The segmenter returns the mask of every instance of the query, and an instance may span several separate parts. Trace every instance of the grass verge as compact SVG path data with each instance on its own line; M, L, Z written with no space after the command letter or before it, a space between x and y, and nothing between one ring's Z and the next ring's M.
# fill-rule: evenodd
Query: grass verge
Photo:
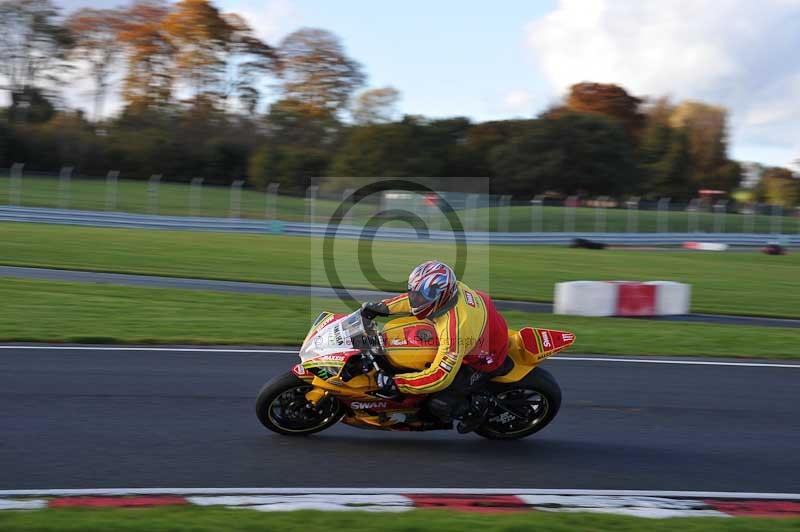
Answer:
M465 281L497 298L538 301L551 301L555 282L574 280L671 280L692 284L693 312L800 318L800 254L769 256L753 252L719 253L668 251L605 250L599 251L540 246L486 246L470 245ZM295 284L323 284L321 240L303 237L93 228L17 223L0 223L0 264L186 277ZM375 283L380 289L401 291L409 270L424 259L437 258L454 264L454 245L375 241L370 252L374 263L366 273L377 272L386 280ZM344 287L374 288L363 273L358 240L338 240L336 244L334 261Z
M587 530L625 532L689 532L762 530L771 532L796 531L800 525L800 519L739 518L733 519L707 517L694 518L649 519L610 515L531 512L495 514L458 513L439 510L416 510L398 514L351 512L319 512L315 511L262 513L250 510L188 507L119 509L51 509L28 512L0 512L0 529L7 532L36 530L83 531L93 530L114 531L136 531L147 530L151 532L191 530L196 532L225 530L232 531L258 531L270 530L311 532L336 530L361 531L375 530L396 531L435 530L439 532L459 531L478 528L484 532L519 531L523 530L558 531Z
M336 300L237 294L186 290L110 286L99 284L0 279L0 299L3 303L4 319L0 321L0 341L22 341L104 343L221 344L272 344L295 345L304 337L311 321L321 310L341 311L346 309ZM506 312L506 317L511 327L530 325L572 331L578 336L574 351L582 353L722 356L780 358L789 359L800 358L800 329L756 327L608 318L587 318L515 312Z

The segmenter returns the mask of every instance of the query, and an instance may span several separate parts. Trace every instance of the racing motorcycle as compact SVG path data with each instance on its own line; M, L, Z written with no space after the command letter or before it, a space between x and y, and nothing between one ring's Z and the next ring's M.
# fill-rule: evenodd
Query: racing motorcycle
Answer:
M407 395L394 400L379 397L376 376L380 371L391 374L420 371L430 366L438 350L438 339L432 322L411 317L395 318L379 330L374 321L364 319L360 311L349 314L321 313L312 326L299 351L300 362L288 372L272 379L264 385L257 397L256 412L261 423L274 432L286 435L307 435L324 430L340 421L353 427L398 431L421 431L453 428L451 422L443 422L427 411L425 395ZM549 356L572 345L576 337L570 332L526 327L517 331L509 329L509 352L501 374L493 377L481 392L489 395L489 410L482 425L474 432L489 439L516 439L528 436L542 429L552 421L560 408L561 390L553 376L538 365Z

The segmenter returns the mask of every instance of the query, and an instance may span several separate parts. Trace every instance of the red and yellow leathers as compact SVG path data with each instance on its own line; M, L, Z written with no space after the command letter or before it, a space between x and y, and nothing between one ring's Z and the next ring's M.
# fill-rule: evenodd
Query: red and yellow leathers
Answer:
M395 383L400 392L406 394L429 394L446 389L452 382L462 363L482 372L490 372L500 367L506 358L508 346L508 331L506 322L496 309L488 295L471 289L463 283L458 282L457 299L453 306L437 315L427 318L434 324L438 337L439 344L435 359L428 368L420 372L400 374L394 376ZM384 301L391 315L409 314L411 309L407 293Z

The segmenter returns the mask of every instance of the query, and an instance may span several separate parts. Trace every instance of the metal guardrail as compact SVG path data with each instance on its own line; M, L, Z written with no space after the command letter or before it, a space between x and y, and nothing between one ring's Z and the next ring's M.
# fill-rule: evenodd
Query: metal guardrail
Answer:
M129 213L4 206L0 208L0 221L6 221L104 227L186 230L220 232L293 235L323 237L328 229L326 224L231 218L192 217L136 214ZM688 240L723 243L740 246L759 246L769 242L778 241L785 246L800 246L800 235L723 233L623 233L569 232L553 233L469 232L464 235L470 243L485 244L568 244L578 237L610 244L641 245L678 245ZM383 227L379 230L351 225L340 225L336 231L336 238L356 238L371 237L383 240L400 240L405 241L418 239L416 232L410 229L395 229ZM450 231L435 231L428 232L428 239L436 241L452 241L455 237Z

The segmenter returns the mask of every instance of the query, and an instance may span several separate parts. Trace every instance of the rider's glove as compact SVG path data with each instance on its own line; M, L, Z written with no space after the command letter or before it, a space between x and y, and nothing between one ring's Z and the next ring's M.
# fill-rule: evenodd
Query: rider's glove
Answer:
M375 394L379 397L389 399L397 398L400 394L392 376L381 372L376 375L376 379L379 389Z
M385 303L381 302L376 303L372 302L364 302L361 307L361 314L364 319L371 321L377 316L389 316L390 312L387 305Z

